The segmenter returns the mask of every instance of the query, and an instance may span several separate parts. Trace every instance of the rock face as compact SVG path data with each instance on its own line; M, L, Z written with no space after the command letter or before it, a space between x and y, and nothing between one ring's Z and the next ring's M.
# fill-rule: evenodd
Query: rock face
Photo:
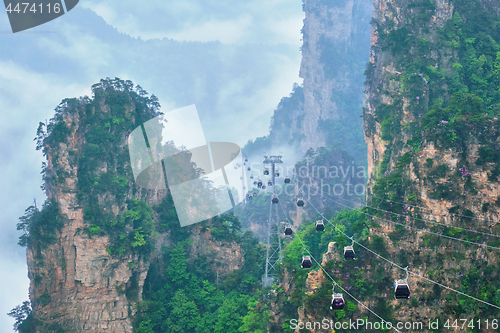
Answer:
M79 119L78 114L67 114L63 120L71 130L66 143L61 143L56 147L49 147L47 173L53 172L53 156L57 153L58 167L66 172L63 184L46 182L48 199L54 199L58 205L62 216L65 221L63 228L57 233L55 243L44 248L29 244L27 251L28 273L30 280L30 297L35 316L40 322L39 328L41 332L49 331L55 327L62 327L71 332L132 332L130 303L125 293L126 288L137 287L138 292L133 301L140 301L142 287L147 274L148 262L137 255L131 255L121 258L111 257L107 250L110 244L108 237L91 237L83 231L90 223L84 220L84 208L80 206L77 199L78 185L78 168L74 160L69 157L74 149L78 149L84 146L78 126ZM124 208L115 206L116 214Z
M395 60L390 51L384 50L382 46L378 44L379 38L379 33L388 34L390 29L387 28L380 31L379 27L394 26L400 28L404 28L406 23L406 16L412 15L411 9L407 8L410 2L407 0L374 0L373 22L371 32L370 66L373 73L373 77L370 82L367 82L364 112L365 141L368 147L368 175L372 178L370 182L377 176L375 166L381 163L383 159L387 144L381 137L381 129L380 122L374 122L376 108L381 104L385 104L389 105L394 103L395 95L401 94L400 83L393 77L401 77L402 73L396 69ZM445 0L440 0L436 2L436 11L432 18L432 22L438 27L442 28L448 19L450 19L453 13L453 6L452 2ZM408 102L407 98L403 97L403 101L401 113L408 114ZM380 89L377 84L382 84L384 89Z
M224 275L242 267L242 258L244 257L244 253L239 245L233 242L226 242L218 241L213 239L209 229L202 231L200 226L192 234L190 238L193 242L190 253L190 257L194 258L202 256L206 256L214 259L217 267L217 274Z
M344 101L338 97L357 90L360 92L362 88L362 82L353 67L352 59L347 59L339 57L335 59L334 71L329 71L331 65L329 61L338 54L353 54L357 52L363 52L363 39L366 35L370 13L370 1L349 0L331 3L323 1L311 0L304 0L304 9L306 16L304 21L303 36L302 59L300 73L300 77L304 79L303 91L304 97L304 117L301 128L304 138L300 145L304 152L311 147L315 149L325 145L326 141L325 133L320 130L322 122L326 120L336 120L346 117L351 110L342 105Z
M440 126L447 126L448 121L437 118L422 126L431 112L437 96L441 97L441 103L451 103L453 92L449 78L453 76L464 56L452 42L443 42L440 31L452 22L456 24L467 21L469 13L461 1L445 0L418 3L406 0L374 0L370 58L367 73L366 97L364 108L364 132L368 150L368 184L367 203L391 211L396 211L400 215L395 219L388 213L383 217L424 230L432 230L449 235L446 228L433 229L436 225L423 220L429 220L446 225L472 229L488 233L498 234L500 212L495 203L499 196L497 180L488 177L496 166L492 163L479 163L481 147L495 142L479 142L480 133L465 121L466 126L471 126L462 136L462 145L443 144L447 131L440 131ZM465 247L461 242L436 240L436 244L432 245L429 234L423 231L402 233L398 237L393 224L381 223L381 227L371 229L371 234L382 238L387 245L389 253L401 252L397 259L405 261L415 273L425 276L432 270L444 271L439 276L443 284L458 287L463 283L455 278L461 274L450 274L459 270L469 271L472 262L483 268L498 262L498 254L481 246ZM403 306L396 316L399 321L435 318L433 311L439 307L450 308L445 300L440 299L420 307ZM417 290L419 299L432 299L437 291L430 285L419 284ZM388 266L393 279L404 277L399 269ZM490 12L498 9L497 5L485 1L478 6L486 6ZM473 234L480 243L486 244L493 239ZM415 41L426 43L421 49ZM442 75L440 79L433 75L438 71ZM495 122L490 122L488 126L495 128ZM413 285L421 281L410 279ZM458 107L449 111L459 113ZM482 119L489 114L481 113ZM389 192L394 199L388 200ZM421 67L421 62L429 62ZM437 261L427 260L436 257ZM456 131L452 128L447 133Z
M453 16L456 1L446 0L435 1L435 9L429 20L428 28L410 22L410 18L419 14L418 9L406 0L374 0L374 6L370 58L371 73L367 79L366 96L364 110L364 126L365 140L368 146L368 166L369 186L373 186L376 179L385 175L379 174L381 164L386 160L389 166L386 171L386 175L392 172L399 159L407 152L411 152L414 156L405 174L411 182L421 206L428 207L433 214L423 212L428 217L442 221L445 215L449 215L448 209L459 204L472 212L482 219L497 221L499 216L496 210L481 211L482 206L487 202L492 208L498 197L498 187L493 185L487 178L487 169L474 166L479 157L478 149L481 145L474 139L468 141L463 149L448 148L445 150L436 148L434 143L423 138L420 147L414 151L406 142L411 139L411 131L406 127L411 123L415 124L417 119L412 112L413 106L402 84L404 76L420 75L423 91L416 97L421 110L420 117L430 110L429 96L435 87L420 73L403 73L400 55L394 56L384 43L380 43L379 34L386 35L396 30L411 29L411 35L417 38L423 38L429 41L429 55L434 62L433 67L448 72L453 72L450 59L459 57L458 52L450 48L436 46L438 40L437 31L445 25ZM471 179L479 196L465 193L463 200L433 199L431 194L436 188L429 183L427 175L440 165L447 165L449 170L454 171L465 165L470 166ZM399 135L392 136L390 140L384 140L381 125L384 120L376 115L377 110L385 106L397 106L399 115L393 122L403 128ZM459 189L463 192L465 176L450 183L449 173L436 182ZM427 159L433 159L433 166L425 167ZM443 99L451 97L443 92ZM413 47L410 52L417 52Z
M47 163L44 168L45 189L49 200L57 205L63 226L55 231L51 242L43 242L39 236L49 233L43 225L41 231L35 233L32 225L27 244L28 275L30 279L30 299L39 332L97 332L124 333L133 331L131 319L135 312L135 304L142 300L143 287L152 259L158 258L163 246L168 247L173 245L169 229L161 226L166 223L178 223L176 215L168 218L162 217L158 206L175 212L171 204L162 202L168 194L167 190L145 190L135 186L126 144L129 133L136 127L136 119L144 121L157 116L152 100L144 97L145 93L140 88L136 88L140 94L131 89L132 83L118 80L104 80L93 87L94 99L84 98L65 100L56 110L56 117L52 120L47 132L39 132L39 146L43 145ZM192 243L190 251L191 258L203 255L210 256L217 267L217 273L221 276L241 267L244 254L239 244L231 242L222 242L213 240L209 229L194 226L189 230ZM131 208L130 202L142 202L147 207L138 213ZM149 234L144 233L147 226L144 221L150 221ZM124 224L124 229L112 229L116 224ZM145 251L133 250L147 246L143 244L151 244ZM102 124L95 124L92 117L101 119ZM117 247L124 238L125 247ZM130 217L134 218L133 223L127 222ZM137 230L136 223L143 223ZM96 132L102 139L96 140Z
M305 16L303 31L302 61L299 74L303 81L303 87L296 86L290 97L283 99L274 114L269 138L274 146L289 143L298 143L303 154L310 148L316 149L335 142L346 143L339 137L340 131L330 131L333 124L347 123L351 125L355 122L360 126L359 111L362 104L363 78L364 67L369 50L369 22L371 15L371 0L348 0L342 1L304 0L303 5Z

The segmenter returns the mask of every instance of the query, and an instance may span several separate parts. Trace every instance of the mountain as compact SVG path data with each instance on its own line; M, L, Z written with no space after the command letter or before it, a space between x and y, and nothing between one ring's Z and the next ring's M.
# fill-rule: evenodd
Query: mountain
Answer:
M364 0L331 2L327 1L308 0L303 2L303 9L306 17L304 21L303 34L302 57L300 76L304 80L302 86L295 86L289 97L283 98L274 113L271 122L269 135L249 143L245 151L250 155L266 145L268 150L272 147L285 149L289 146L297 149L295 160L301 160L305 152L311 148L315 150L320 147L335 147L349 152L361 163L365 163L366 146L360 131L362 126L361 109L363 103L364 71L369 51L370 35L371 1Z
M234 281L225 291L235 290L230 296L234 298L245 294L243 309L254 300L252 294L262 270L263 248L257 245L249 233L240 233L240 222L231 214L221 215L203 223L181 229L169 190L144 190L135 185L128 153L127 137L136 126L159 115L158 100L130 81L104 80L92 87L93 97L66 99L56 109L56 114L48 124L40 123L37 135L37 145L47 158L43 171L47 200L42 207L30 206L17 227L25 233L20 239L20 245L27 246L28 272L30 280L30 308L15 308L11 315L16 317L19 332L72 332L85 330L91 332L133 332L133 317L138 328L152 318L141 315L135 316L138 310L153 305L160 292L168 299L182 296L196 289L203 293L206 300L213 303L211 310L216 310L228 299L217 290L219 279L227 284L226 275L230 274ZM190 157L186 155L178 162L188 166ZM238 288L244 280L246 292L238 292ZM212 316L208 308L199 315ZM178 324L164 324L168 330ZM166 316L175 322L174 314ZM157 307L166 300L160 299ZM186 169L185 173L197 171ZM182 302L173 305L183 306Z
M366 73L366 96L363 112L364 135L368 148L368 170L367 207L330 216L324 233L315 232L314 225L305 223L287 247L280 289L276 291L270 305L276 316L270 331L298 332L298 321L311 332L321 331L314 323L348 323L364 318L373 324L403 323L398 328L413 331L439 331L445 329L461 329L453 322L458 318L465 318L470 331L495 331L493 326L486 327L484 323L493 321L500 306L500 285L498 281L499 210L500 204L498 188L500 159L498 70L500 55L499 7L497 2L449 0L433 1L379 0L374 2L370 55ZM394 281L406 278L411 292L410 299L394 299ZM311 272L299 268L303 245L323 267L314 264ZM342 311L331 311L329 307L334 284L336 293L342 293L347 304ZM351 244L352 234L357 261L344 261L343 247ZM362 325L345 331L377 331L377 326ZM345 208L356 208L351 202L339 200ZM470 321L474 318L481 318L480 323Z

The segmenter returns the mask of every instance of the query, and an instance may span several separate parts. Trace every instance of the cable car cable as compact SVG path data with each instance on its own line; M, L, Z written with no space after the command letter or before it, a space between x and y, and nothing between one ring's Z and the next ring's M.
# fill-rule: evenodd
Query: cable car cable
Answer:
M412 274L429 282L436 284L444 288L477 301L496 308L500 310L500 306L495 305L485 301L469 295L449 287L413 272L407 270L401 266L382 256L371 250L360 243L356 241L353 242L357 243L361 247L382 259L403 270L407 271ZM308 201L322 217L326 220L347 237L347 235L338 228L334 224L324 217L324 215L309 201Z
M464 228L456 226L448 225L434 221L419 218L405 215L394 212L383 210L383 209L372 206L365 205L365 206L358 208L369 208L380 211L388 213L397 215L401 217L407 217L416 220L418 220L435 224L444 227L450 228L454 228L475 233L481 234L494 237L500 238L500 235L483 232L472 229ZM340 199L354 204L359 204L357 203L352 201L341 197L339 197ZM334 202L336 202L331 198L327 197L326 195L322 194L321 196L325 198Z
M303 247L309 254L309 255L313 260L324 272L332 281L335 287L335 285L339 287L342 291L348 295L366 309L373 314L383 322L381 323L385 322L391 326L390 328L392 328L397 331L401 333L392 323L385 320L372 310L352 295L335 281L319 262L318 262L307 248L306 246L298 234L299 233L295 233L296 237L298 238L301 243Z
M462 242L476 245L493 249L500 250L500 247L497 247L466 240L438 233L433 232L429 230L421 229L416 228L408 225L392 221L372 215L362 211L358 210L361 213L370 217L393 224L400 225L408 229L412 229L437 236L459 241ZM346 205L336 201L332 199L329 199L332 201L349 209L353 210L358 209L355 207L350 207ZM313 206L318 213L324 217L317 209ZM302 193L305 198L305 194L299 189ZM311 201L307 200L311 205L312 205Z
M419 231L437 236L459 241L462 242L476 245L493 249L498 250L500 250L500 247L497 247L466 240L438 233L433 232L429 230L421 229L416 228L408 225L392 221L372 215L362 211L358 211L361 213L376 219L378 219L385 222L393 224L400 225L408 229L412 229L418 231ZM337 203L338 204L350 209L355 209L357 208L350 207L339 202L332 200L332 201ZM311 203L310 200L309 203Z
M420 275L411 271L407 270L407 272L418 277L427 281L438 285L444 288L475 300L483 303L490 306L500 309L500 306L495 305L485 301L469 295L457 290L430 279ZM368 248L364 246L358 242L356 242L358 245L377 256L382 259L403 270L405 270L405 268L378 254Z
M395 201L388 199L377 197L372 195L371 198L374 198L380 200L385 200L391 202L400 204L404 204L410 207L424 209L432 211L438 211L442 213L447 213L445 214L459 216L467 218L474 219L481 221L485 221L498 223L498 221L496 221L488 219L482 219L472 216L468 216L466 215L453 213L447 212L440 210L434 210L430 208L420 206L412 205L411 205L407 203Z

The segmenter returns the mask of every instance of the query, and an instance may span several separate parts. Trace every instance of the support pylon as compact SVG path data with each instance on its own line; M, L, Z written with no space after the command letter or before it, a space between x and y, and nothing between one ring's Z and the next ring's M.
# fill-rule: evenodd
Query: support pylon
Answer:
M270 210L268 223L267 246L266 261L265 274L262 279L263 286L267 287L271 286L277 282L277 275L276 271L278 263L281 263L282 259L280 228L278 204L274 204L270 202ZM283 163L281 160L282 156L264 156L264 164L271 164L272 193L273 197L275 194L275 165L278 163ZM272 212L274 207L274 213Z

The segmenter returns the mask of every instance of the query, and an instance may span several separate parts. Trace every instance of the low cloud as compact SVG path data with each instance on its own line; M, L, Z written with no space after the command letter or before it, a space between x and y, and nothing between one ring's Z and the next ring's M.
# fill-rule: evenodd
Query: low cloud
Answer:
M35 144L32 140L35 136L38 122L52 117L54 108L66 96L77 96L90 93L89 89L81 86L61 81L59 77L52 75L35 73L11 61L0 61L0 129L0 173L3 177L3 189L0 193L0 202L4 203L0 220L0 272L0 285L4 286L0 304L0 331L5 332L12 331L13 320L5 314L27 299L28 284L25 249L17 245L17 240L20 234L16 229L18 218L23 215L26 208L32 204L35 198L40 206L46 198L40 187L42 182L40 173L43 157L41 153L35 150Z
M144 39L161 38L168 38L181 41L213 41L218 40L224 43L233 43L241 45L248 43L259 43L274 44L285 43L300 46L302 22L304 14L301 10L301 0L292 1L278 0L273 1L263 0L254 0L242 2L237 2L228 0L216 1L209 1L195 0L166 2L162 1L150 1L139 4L130 0L110 0L105 3L91 0L81 2L81 6L92 10L105 19L107 23L115 27L121 32Z

